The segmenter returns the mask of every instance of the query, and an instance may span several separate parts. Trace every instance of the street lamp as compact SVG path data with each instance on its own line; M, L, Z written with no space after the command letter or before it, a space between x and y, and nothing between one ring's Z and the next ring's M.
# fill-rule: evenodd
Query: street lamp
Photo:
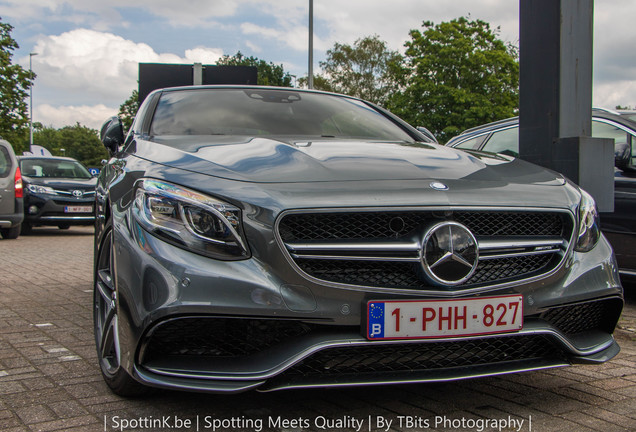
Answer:
M313 0L309 0L309 30L308 61L308 88L312 90L314 85L313 78Z
M33 82L31 82L30 91L30 112L29 116L30 124L30 142L29 151L32 152L33 140L33 124L32 101L32 92ZM38 55L38 53L30 53L29 56L29 68L30 76L32 73L32 57L36 55Z

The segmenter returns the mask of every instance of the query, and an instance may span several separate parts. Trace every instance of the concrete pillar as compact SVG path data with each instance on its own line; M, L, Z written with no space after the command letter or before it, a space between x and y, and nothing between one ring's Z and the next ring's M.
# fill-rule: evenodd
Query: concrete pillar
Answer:
M591 138L592 70L593 42L593 0L520 0L520 122L519 141L521 158L563 173L590 193L602 211L613 211L613 198L614 156L612 140Z

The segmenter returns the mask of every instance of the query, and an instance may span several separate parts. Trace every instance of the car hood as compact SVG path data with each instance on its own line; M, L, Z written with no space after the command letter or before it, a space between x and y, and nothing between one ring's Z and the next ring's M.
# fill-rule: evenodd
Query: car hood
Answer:
M23 176L24 181L29 184L33 184L38 185L51 187L55 189L59 189L64 190L76 188L83 189L94 188L97 182L96 178L83 179L55 178L44 178Z
M135 141L135 156L157 163L194 172L237 181L259 183L298 183L395 180L465 180L484 182L555 185L564 185L565 179L559 174L516 159L487 153L473 152L469 153L440 145L416 143L372 142L349 140L302 140L286 141L262 138L217 136L209 137L170 137Z

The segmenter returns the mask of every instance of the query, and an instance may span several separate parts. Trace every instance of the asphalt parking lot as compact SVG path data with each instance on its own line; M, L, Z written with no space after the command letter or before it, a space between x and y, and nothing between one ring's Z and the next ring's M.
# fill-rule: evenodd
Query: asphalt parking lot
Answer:
M439 384L257 393L224 396L158 391L142 399L129 400L112 395L103 382L97 365L92 330L92 228L72 228L66 231L54 229L35 229L32 235L13 240L0 240L0 431L40 431L189 430L302 431L345 430L375 431L384 430L409 431L432 430L459 431L636 431L636 286L627 286L627 304L616 335L623 350L614 360L600 366L579 366L505 376Z

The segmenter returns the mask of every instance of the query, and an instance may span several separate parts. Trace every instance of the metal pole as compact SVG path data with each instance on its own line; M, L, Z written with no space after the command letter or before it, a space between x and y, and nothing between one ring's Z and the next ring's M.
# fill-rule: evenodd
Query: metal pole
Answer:
M30 130L29 151L32 152L33 140L33 122L32 103L33 95L32 97L32 92L33 82L31 82L30 89L30 105L29 103L30 109L29 119L30 123ZM38 55L38 53L30 53L29 56L29 68L30 76L32 73L32 57L36 55Z
M309 0L309 36L308 59L308 88L313 90L313 0Z

